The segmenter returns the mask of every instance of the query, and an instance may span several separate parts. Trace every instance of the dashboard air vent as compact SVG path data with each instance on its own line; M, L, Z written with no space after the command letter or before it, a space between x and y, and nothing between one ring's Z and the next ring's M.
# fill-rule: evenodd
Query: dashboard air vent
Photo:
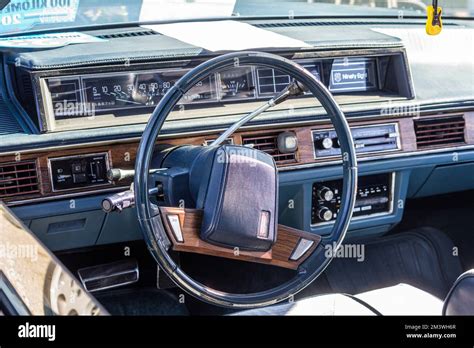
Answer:
M109 39L124 38L137 37L155 35L160 35L160 34L152 30L137 30L133 31L115 32L111 33L95 35L97 37L103 39Z
M36 163L33 161L21 161L23 162L0 163L0 198L2 198L19 195L37 193L39 192L39 187L37 175Z
M425 119L419 119L414 121L418 149L421 149L431 147L441 147L454 144L465 143L465 121L462 115L457 115L455 116L440 117Z
M267 153L273 156L276 164L289 164L297 162L296 152L292 153L281 153L278 149L277 140L279 133L273 133L269 134L256 135L244 136L242 138L242 144L245 146L249 146Z

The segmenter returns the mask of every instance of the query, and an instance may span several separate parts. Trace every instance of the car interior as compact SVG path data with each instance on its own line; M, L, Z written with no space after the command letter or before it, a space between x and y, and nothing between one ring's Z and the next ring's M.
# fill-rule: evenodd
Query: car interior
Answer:
M0 314L123 315L197 316L214 315L474 315L474 28L474 2L467 0L443 2L443 23L435 1L341 0L313 1L169 1L81 0L60 2L48 21L26 23L17 19L40 10L23 6L21 1L7 1L0 13L0 218L0 242L21 245L28 238L40 246L39 258L29 264L18 258L0 263L0 285L18 295L17 309L0 290ZM32 303L27 297L36 291L42 295ZM34 266L45 278L36 280ZM70 302L71 293L83 300Z

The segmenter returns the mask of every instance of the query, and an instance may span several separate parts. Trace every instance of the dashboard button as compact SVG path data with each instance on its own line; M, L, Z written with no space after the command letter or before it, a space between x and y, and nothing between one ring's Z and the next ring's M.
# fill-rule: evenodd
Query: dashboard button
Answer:
M73 182L77 184L78 183L83 183L87 182L87 177L85 173L79 173L77 174L73 174Z
M82 163L80 162L77 162L73 163L71 167L72 167L72 173L75 174L82 173L84 172Z

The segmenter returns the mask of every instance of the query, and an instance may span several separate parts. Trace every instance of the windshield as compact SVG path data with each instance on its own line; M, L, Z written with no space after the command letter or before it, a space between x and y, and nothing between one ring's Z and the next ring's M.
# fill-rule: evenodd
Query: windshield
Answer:
M155 22L185 20L193 19L243 17L277 17L292 18L316 16L321 17L362 17L366 16L377 17L396 16L400 18L407 16L425 16L426 6L431 4L431 0L261 0L103 0L0 0L0 7L5 6L0 12L1 22L0 35L25 33L38 30L71 28L85 26L98 26L106 24L122 24L136 22ZM440 0L438 5L443 7L444 16L465 17L472 17L474 13L474 0L456 0L444 1Z

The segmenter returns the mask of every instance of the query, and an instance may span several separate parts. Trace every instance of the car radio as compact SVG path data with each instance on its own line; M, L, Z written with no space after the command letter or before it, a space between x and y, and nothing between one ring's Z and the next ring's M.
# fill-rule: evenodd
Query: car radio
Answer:
M110 182L107 177L107 172L109 168L108 155L107 153L101 153L97 154L92 154L48 159L53 191L60 191L81 188L91 186L109 184Z
M351 127L351 133L357 154L361 154L381 152L396 151L401 149L400 136L397 123L391 123L387 124L380 124L365 126ZM341 155L341 151L336 131L333 129L319 130L312 130L314 153L314 159L336 157Z
M393 209L393 193L395 173L386 173L384 174L362 176L358 178L358 186L355 207L353 213L353 218L363 217L376 214L390 214ZM330 181L315 182L312 187L312 204L311 221L312 225L317 225L325 223L329 223L337 218L341 202L342 180L334 180Z

